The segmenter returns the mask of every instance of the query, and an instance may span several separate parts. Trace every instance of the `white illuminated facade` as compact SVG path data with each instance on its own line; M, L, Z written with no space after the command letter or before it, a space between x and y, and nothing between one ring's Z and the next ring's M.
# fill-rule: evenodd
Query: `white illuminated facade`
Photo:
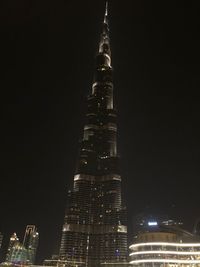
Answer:
M184 267L189 266L200 267L200 243L193 243L159 242L147 242L145 243L140 243L134 244L130 246L131 253L130 254L130 264L135 266L148 267L179 267L177 266Z

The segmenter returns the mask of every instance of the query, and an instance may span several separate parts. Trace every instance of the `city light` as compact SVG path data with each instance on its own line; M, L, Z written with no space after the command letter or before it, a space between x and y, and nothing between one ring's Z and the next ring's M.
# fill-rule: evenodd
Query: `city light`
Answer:
M185 247L200 247L200 243L172 243L168 242L170 243L166 242L149 242L147 243L142 243L134 244L129 247L130 249L135 248L142 246L170 246Z

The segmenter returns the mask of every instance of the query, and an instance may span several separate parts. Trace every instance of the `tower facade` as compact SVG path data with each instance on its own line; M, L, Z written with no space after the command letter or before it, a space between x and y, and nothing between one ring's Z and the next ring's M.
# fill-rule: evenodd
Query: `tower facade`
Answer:
M108 14L108 10L106 6L102 32L100 38L99 46L95 61L94 77L91 91L87 99L87 109L83 133L81 141L76 170L74 178L73 189L69 192L62 234L60 253L60 260L64 260L67 266L74 266L97 267L102 264L111 263L125 263L127 260L127 239L126 210L122 203L121 194L121 179L119 167L119 158L117 148L117 135L116 112L115 105L113 99L113 72L111 62L111 51L109 35Z
M39 237L39 233L38 233L36 228L35 225L27 225L24 237L23 244L23 245L26 249L27 253L27 260L30 264L34 264L35 263L35 259L38 245Z
M13 233L10 238L7 252L6 257L6 261L10 262L8 261L10 261L13 247L19 244L19 238L18 238L16 233Z

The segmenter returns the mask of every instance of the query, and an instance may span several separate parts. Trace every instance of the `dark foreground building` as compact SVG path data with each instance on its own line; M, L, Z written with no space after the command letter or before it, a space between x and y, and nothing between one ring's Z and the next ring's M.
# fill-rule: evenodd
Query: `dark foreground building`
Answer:
M119 168L119 159L117 149L117 136L116 113L115 107L113 101L113 72L111 64L111 54L107 13L107 6L106 8L102 32L100 39L98 52L95 59L95 63L94 78L91 92L87 99L87 109L84 128L74 180L73 190L69 192L69 196L67 203L66 213L63 227L60 251L60 260L67 266L72 266L97 267L102 264L111 263L125 263L127 260L127 240L126 209L122 206L121 193L121 178Z

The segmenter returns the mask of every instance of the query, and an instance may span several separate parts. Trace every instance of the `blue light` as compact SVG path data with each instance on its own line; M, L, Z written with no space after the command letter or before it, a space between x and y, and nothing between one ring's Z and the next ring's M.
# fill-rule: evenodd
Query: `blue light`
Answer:
M117 248L115 251L116 256L119 256L120 254L119 250Z

